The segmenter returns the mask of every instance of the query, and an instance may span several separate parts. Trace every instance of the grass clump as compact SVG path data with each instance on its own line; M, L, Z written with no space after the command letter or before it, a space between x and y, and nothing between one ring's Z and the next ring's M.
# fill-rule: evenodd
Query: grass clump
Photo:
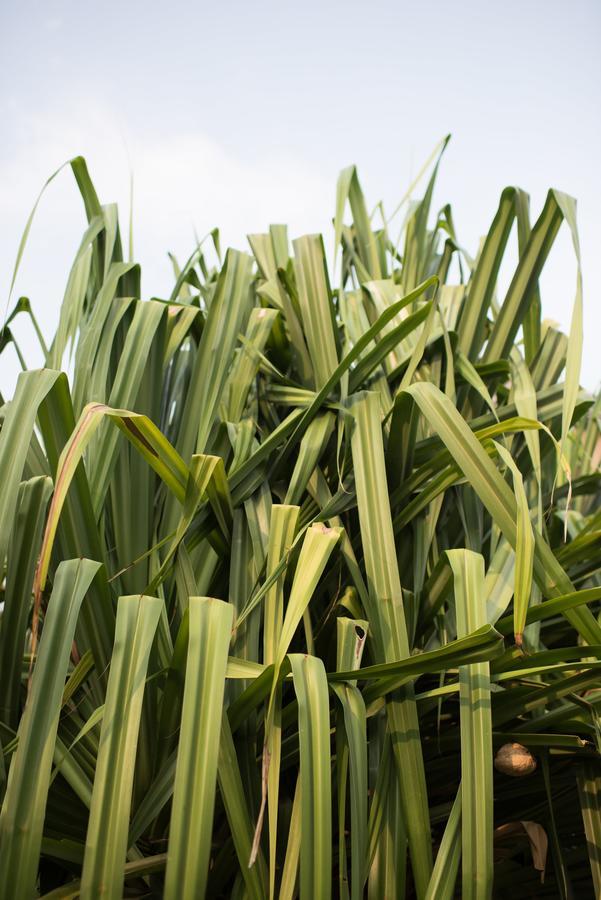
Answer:
M526 194L507 188L477 257L471 259L456 236L450 207L430 209L438 159L421 201L403 205L403 234L397 242L381 207L369 215L354 166L340 174L330 262L319 234L290 239L283 225L249 236L249 252L221 251L217 230L174 273L174 289L168 298L141 299L139 266L124 260L116 208L101 205L81 157L70 162L84 201L88 223L67 283L57 331L43 350L46 368L21 373L13 398L3 406L0 436L0 562L4 568L0 630L0 897L154 897L407 898L589 896L601 891L601 789L598 673L601 655L600 405L578 387L583 304L579 276L570 339L543 319L538 279L561 223L576 235L574 202L552 190L533 224ZM518 266L507 290L500 292L497 275L512 240L519 242ZM10 328L15 314L34 316L28 299L20 298L2 331L2 352L16 346Z

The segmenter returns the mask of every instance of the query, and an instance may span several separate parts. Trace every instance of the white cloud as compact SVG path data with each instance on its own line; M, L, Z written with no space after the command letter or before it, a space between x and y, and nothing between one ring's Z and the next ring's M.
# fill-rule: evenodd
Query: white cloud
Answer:
M223 249L229 245L246 248L246 233L263 230L272 222L287 222L290 236L320 230L331 239L331 219L334 211L336 170L326 160L320 172L276 147L260 154L251 136L243 159L192 126L188 132L153 131L149 125L144 133L128 134L127 122L119 121L107 105L86 93L36 116L7 99L2 112L8 139L0 150L0 315L4 315L5 299L20 236L39 189L53 169L77 153L85 156L102 202L118 201L125 236L128 222L130 166L134 174L134 247L136 260L142 264L143 296L168 294L173 280L167 252L172 250L182 262L194 247L194 230L201 236L214 226L220 227ZM85 225L83 208L72 176L67 169L48 189L37 211L14 294L28 294L46 335L53 333L69 268ZM568 231L563 226L542 277L544 316L557 319L567 331L574 293L575 267ZM585 357L582 382L593 389L600 373L594 342L599 315L594 292L598 262L594 251L594 216L584 216L581 221L585 267ZM468 231L485 230L495 209L483 209L482 199L470 192L469 182L454 186L445 173L445 190L459 209L467 203L472 221L465 222ZM42 360L32 332L23 322L14 328L29 365L39 365ZM16 359L6 352L2 359L2 392L10 397L18 371ZM512 276L508 270L502 281Z
M241 160L201 133L173 134L145 133L127 141L118 122L101 104L88 102L48 111L42 116L16 115L9 158L0 162L0 201L3 212L0 228L0 267L3 289L8 288L20 235L41 185L59 164L79 153L85 156L101 202L118 202L124 237L127 241L131 166L134 178L134 257L142 266L143 296L168 294L173 282L167 251L172 251L183 261L194 247L194 232L201 236L215 226L220 227L222 248L232 245L247 250L246 233L265 229L272 222L287 222L291 238L307 231L326 231L334 211L335 185L297 160L274 152L253 161ZM73 178L68 168L49 186L36 214L13 296L29 295L45 332L50 334L56 323L67 274L85 224L83 210ZM22 323L15 330L30 365L42 362L31 330ZM2 389L10 395L19 367L5 354Z

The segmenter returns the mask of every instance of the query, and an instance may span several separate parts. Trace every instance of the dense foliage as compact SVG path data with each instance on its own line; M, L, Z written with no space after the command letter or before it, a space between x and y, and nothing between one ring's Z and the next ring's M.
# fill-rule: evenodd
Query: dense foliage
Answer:
M81 157L70 162L84 201L88 224L68 279L56 335L46 347L28 299L19 299L2 332L1 351L20 352L10 328L15 315L29 316L42 344L47 367L21 373L13 398L3 406L0 439L0 561L4 568L0 645L0 898L69 897L264 898L389 898L586 897L601 894L601 693L597 684L601 653L600 405L578 387L583 312L579 274L570 340L542 318L538 278L562 221L578 243L573 200L553 190L532 227L527 194L508 187L475 259L458 243L449 206L433 216L431 202L439 155L421 202L405 202L388 221L380 205L369 215L354 167L343 171L338 182L331 259L319 234L290 241L283 225L249 237L250 252L221 251L215 230L176 273L170 298L141 300L139 266L124 260L116 207L100 203ZM519 245L517 269L505 292L497 285L500 263L513 240Z

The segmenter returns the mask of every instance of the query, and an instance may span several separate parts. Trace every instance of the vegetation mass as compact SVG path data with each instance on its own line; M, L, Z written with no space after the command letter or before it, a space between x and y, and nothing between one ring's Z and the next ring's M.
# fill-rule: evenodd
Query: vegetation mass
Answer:
M210 232L181 267L173 256L174 286L169 298L141 299L140 269L124 246L115 204L101 205L82 157L69 162L84 202L87 225L69 275L56 333L46 344L29 299L21 297L5 319L0 350L18 353L24 370L0 414L0 563L4 570L0 635L0 900L77 897L254 898L385 898L592 897L601 895L601 689L601 475L600 403L579 388L583 303L574 200L552 189L533 225L525 192L506 188L487 235L473 258L459 242L450 207L432 210L433 188L445 141L433 155L423 197L415 202L416 184L390 217L380 203L370 214L354 166L342 172L336 191L332 247L313 233L290 242L285 225L249 237L249 252L221 251L218 230ZM543 318L538 279L561 226L572 233L579 273L569 338ZM28 370L11 328L16 316L29 317L45 358L44 369ZM517 266L503 291L499 269L516 244ZM17 274L32 221L30 217L17 255Z

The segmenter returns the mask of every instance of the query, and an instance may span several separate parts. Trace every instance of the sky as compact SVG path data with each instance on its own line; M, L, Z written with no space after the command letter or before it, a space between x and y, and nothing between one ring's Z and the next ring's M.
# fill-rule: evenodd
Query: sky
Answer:
M168 250L184 261L196 240L218 224L224 244L246 249L246 234L264 230L271 222L287 222L291 237L321 230L331 245L336 181L340 169L355 162L370 206L380 200L392 210L441 137L452 134L440 171L433 205L452 204L459 240L473 254L491 224L503 187L514 184L530 192L532 219L539 214L550 186L577 197L583 270L585 341L581 383L591 391L601 382L601 257L599 148L601 141L601 5L597 0L407 1L403 0L270 2L115 2L5 0L0 9L0 122L0 312L4 316L15 257L26 220L45 179L68 158L84 154L102 202L117 202L127 230L131 173L133 177L134 256L142 265L142 296L166 296L173 282ZM46 335L55 328L67 276L85 225L84 211L68 168L49 186L38 207L13 295L27 295ZM576 265L568 229L563 225L540 282L544 315L568 331L576 281ZM0 357L0 391L9 398L19 369L11 349ZM14 328L29 366L43 364L31 331L24 322ZM510 280L516 255L511 253L500 274L499 295Z

